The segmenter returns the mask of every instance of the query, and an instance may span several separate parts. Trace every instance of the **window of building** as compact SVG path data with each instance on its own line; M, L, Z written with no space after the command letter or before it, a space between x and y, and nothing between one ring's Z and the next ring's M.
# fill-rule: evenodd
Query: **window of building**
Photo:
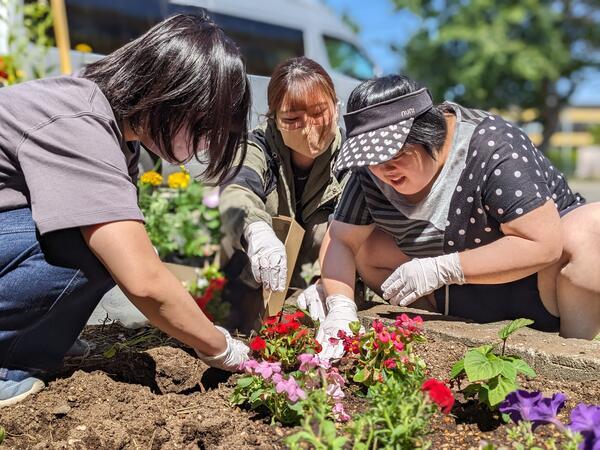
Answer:
M165 2L161 0L141 0L113 1L109 2L104 0L65 0L71 45L74 50L77 44L88 44L94 53L107 54L140 36L164 17L164 8Z
M303 32L297 29L276 25L239 17L217 13L208 12L215 21L237 44L245 57L247 72L256 75L270 76L277 65L288 58L304 55ZM169 8L169 14L180 13L197 13L200 8L191 6L171 4Z

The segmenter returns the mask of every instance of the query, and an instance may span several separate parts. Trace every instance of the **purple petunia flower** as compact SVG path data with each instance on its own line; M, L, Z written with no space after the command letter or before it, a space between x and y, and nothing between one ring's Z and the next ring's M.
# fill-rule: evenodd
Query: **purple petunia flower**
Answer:
M571 430L581 433L584 438L584 442L580 446L580 450L600 450L600 406L594 405L588 405L581 403L571 411L571 422L568 426Z
M564 406L566 399L565 395L561 393L557 393L551 397L543 397L541 392L530 392L523 390L517 390L507 395L506 399L499 405L499 411L504 414L508 414L513 422L517 423L523 420L532 421L532 430L541 424L552 423L562 429L565 427L556 417L558 413Z

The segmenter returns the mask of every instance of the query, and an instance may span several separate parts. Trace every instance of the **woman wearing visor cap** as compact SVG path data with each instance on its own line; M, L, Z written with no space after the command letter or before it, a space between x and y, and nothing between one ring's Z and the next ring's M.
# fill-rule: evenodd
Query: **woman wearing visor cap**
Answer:
M286 288L288 266L284 244L277 237L272 228L272 217L279 215L292 217L306 230L296 267L316 261L329 218L342 191L341 186L334 174L334 161L342 143L342 132L338 125L337 98L331 78L319 64L305 57L297 57L283 62L274 71L268 86L268 106L267 121L249 134L246 157L238 175L221 189L220 210L225 237L224 241L225 251L230 257L225 267L230 278L236 278L228 285L224 298L235 303L230 325L244 330L256 316L253 311L261 306L262 288L278 292ZM305 287L296 269L290 282L292 286ZM308 294L318 300L317 287L313 286ZM319 310L324 317L322 304ZM300 305L307 308L306 301ZM311 309L320 304L311 304Z
M525 317L535 321L534 327L543 330L560 330L561 336L591 339L600 331L600 278L596 269L600 254L600 203L585 204L585 200L570 189L565 178L531 142L525 133L499 116L447 102L434 106L427 90L418 88L415 82L403 76L389 76L363 82L351 94L345 119L348 137L337 161L336 170L353 170L321 248L322 279L326 293L327 316L319 332L326 356L339 356L344 350L328 340L357 317L352 297L356 270L366 284L394 305L407 306L421 298L427 298L439 312L473 320L481 323Z

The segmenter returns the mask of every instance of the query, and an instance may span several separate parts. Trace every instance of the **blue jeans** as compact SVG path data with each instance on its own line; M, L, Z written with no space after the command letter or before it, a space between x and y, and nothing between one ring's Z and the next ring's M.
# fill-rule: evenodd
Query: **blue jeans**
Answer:
M87 246L78 228L57 231L41 236L37 233L29 208L15 210L0 212L0 379L7 375L6 369L16 369L35 372L50 370L60 365L65 354L77 338L103 295L115 284L109 274Z

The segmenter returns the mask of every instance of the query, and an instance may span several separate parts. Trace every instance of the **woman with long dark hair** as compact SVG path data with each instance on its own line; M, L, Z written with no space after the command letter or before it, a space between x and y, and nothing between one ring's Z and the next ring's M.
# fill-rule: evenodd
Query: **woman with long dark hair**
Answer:
M89 66L78 75L47 78L0 90L0 406L12 404L43 388L43 374L61 363L104 293L116 283L155 326L193 348L207 364L234 371L247 356L247 347L229 336L227 332L212 325L181 284L158 259L143 226L143 217L138 207L135 183L140 142L160 157L179 164L199 156L207 165L207 176L222 181L241 148L243 153L251 92L238 47L206 16L176 15L153 27L144 35Z
M226 250L231 259L227 267L236 278L227 288L225 296L235 301L234 313L240 320L231 325L246 328L257 317L245 308L261 306L262 288L275 291L286 289L287 270L294 270L291 285L298 288L305 287L299 274L302 264L315 262L330 217L341 192L341 185L333 171L334 162L343 141L342 132L338 125L337 98L331 78L319 64L307 57L296 57L283 62L274 71L267 89L268 110L266 122L250 133L246 157L237 176L221 189L220 209L225 236ZM296 267L287 267L286 249L272 229L272 218L277 215L291 216L306 230ZM322 303L318 293L319 285L315 285L300 298L300 305L309 309L314 317L324 316Z
M354 277L357 270L365 283L393 305L408 306L420 299L437 311L482 323L526 317L534 321L533 327L548 331L560 331L561 336L591 339L600 331L600 281L596 264L600 255L600 203L585 204L585 199L571 190L565 178L516 126L497 115L447 102L435 106L428 91L405 76L393 75L363 82L351 94L345 119L348 136L338 158L337 169L352 171L321 249L322 277L327 295L328 312L320 331L325 356L340 356L344 349L330 340L357 318L353 298Z

